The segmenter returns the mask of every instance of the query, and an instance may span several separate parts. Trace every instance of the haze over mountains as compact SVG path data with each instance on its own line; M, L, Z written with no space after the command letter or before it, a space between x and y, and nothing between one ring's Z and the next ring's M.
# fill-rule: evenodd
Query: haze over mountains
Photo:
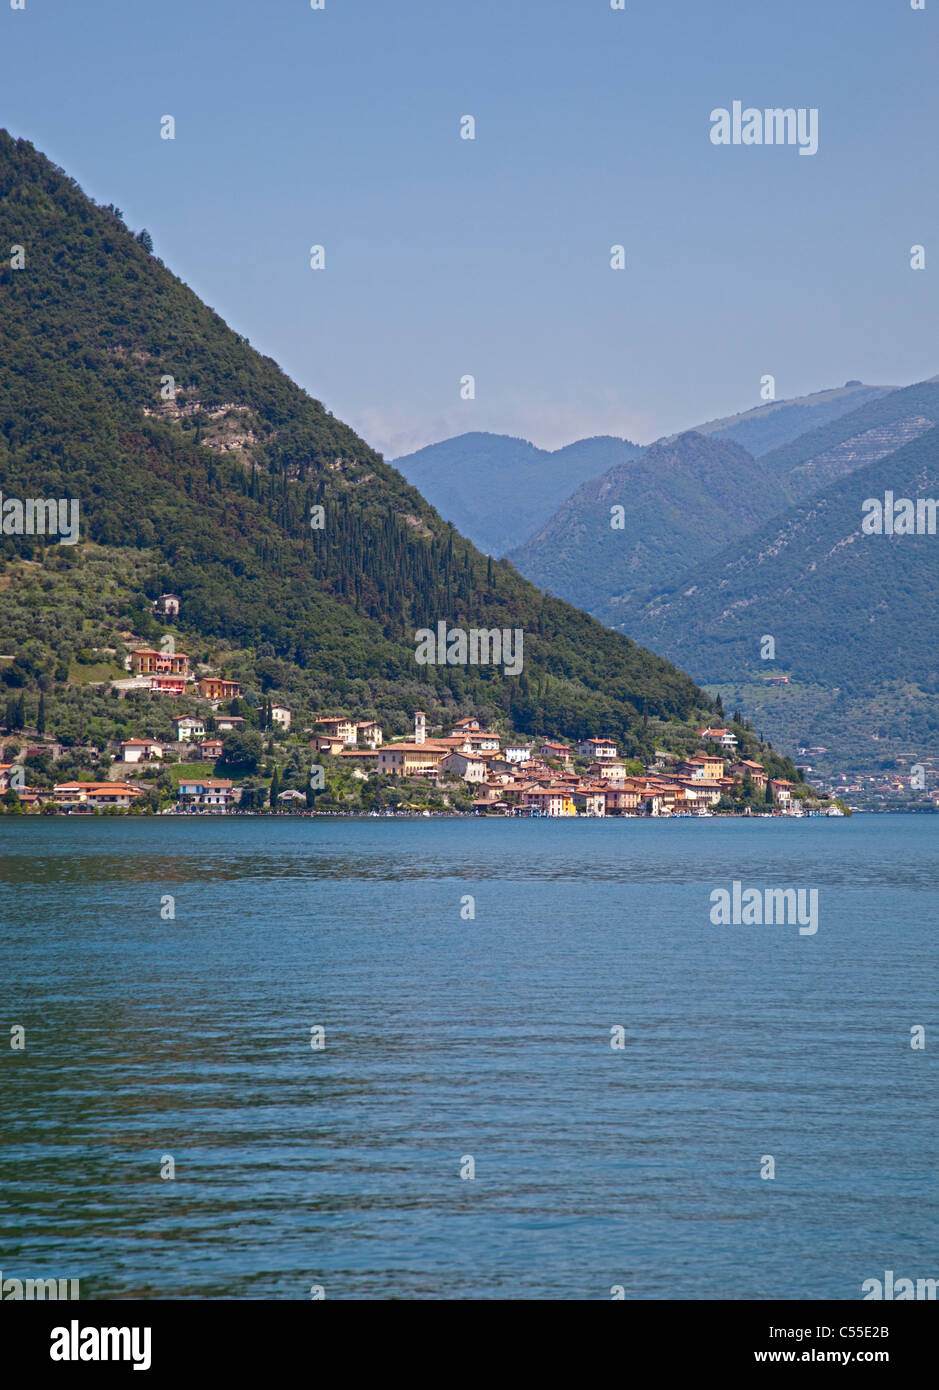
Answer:
M487 433L469 433L430 446L394 461L394 466L433 503L434 507L486 553L502 557L542 525L578 484L639 453L639 445L604 435L579 441L552 452L540 449L525 440Z
M433 503L436 509L489 554L506 555L530 540L579 486L638 455L643 449L630 441L607 436L582 439L554 451L543 450L522 439L493 433L470 433L450 438L394 460L394 466ZM842 387L791 400L770 402L734 416L711 420L685 432L716 436L741 445L757 457L892 390L851 381ZM657 442L668 443L677 435Z
M723 696L726 708L741 706L774 741L828 746L839 760L870 762L904 750L939 746L939 695L935 688L932 582L936 537L862 537L860 504L888 489L911 498L939 494L933 470L939 420L939 378L897 389L856 384L714 421L616 460L602 473L580 482L550 517L508 556L522 573L674 660ZM760 660L760 638L768 633L778 641L775 665ZM773 671L789 677L786 686L766 683ZM611 507L622 506L621 526L611 526ZM498 437L490 436L488 466L493 467ZM467 489L472 484L471 456L464 456ZM424 450L427 467L435 450Z
M789 501L786 491L739 445L720 437L691 432L655 445L582 485L528 542L508 555L517 568L541 586L587 609L609 624L617 623L630 599L672 579L677 565L684 569L722 549L730 540L744 536Z

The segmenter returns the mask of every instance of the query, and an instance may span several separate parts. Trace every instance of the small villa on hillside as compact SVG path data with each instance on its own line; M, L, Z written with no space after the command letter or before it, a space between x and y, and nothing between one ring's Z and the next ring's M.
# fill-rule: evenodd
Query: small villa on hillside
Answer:
M343 746L357 744L357 727L355 722L347 717L317 719L315 729L322 731L322 736L332 739L341 741Z
M708 740L719 742L722 747L729 748L734 748L737 744L737 738L732 732L725 728L707 728L697 731L697 737Z
M239 682L211 676L201 678L197 683L197 689L203 698L211 701L230 700L240 697L241 693L241 686Z
M120 749L121 760L126 763L134 763L144 761L160 760L163 756L163 745L158 741L143 739L132 739L121 742Z
M607 739L590 738L582 740L578 743L578 752L580 756L593 758L594 760L615 759L618 752L615 740Z
M132 668L136 674L142 675L161 674L189 676L190 660L187 654L166 652L149 649L135 649L131 654Z
M206 732L204 720L193 716L178 716L173 721L176 732L177 741L182 742L198 741L204 739Z

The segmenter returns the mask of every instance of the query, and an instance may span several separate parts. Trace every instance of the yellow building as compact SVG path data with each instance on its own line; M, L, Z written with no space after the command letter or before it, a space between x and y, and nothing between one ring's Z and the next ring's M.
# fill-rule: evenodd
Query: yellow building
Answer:
M398 776L425 776L436 771L438 765L450 750L437 747L431 742L420 743L406 742L383 746L378 751L378 771L382 774Z

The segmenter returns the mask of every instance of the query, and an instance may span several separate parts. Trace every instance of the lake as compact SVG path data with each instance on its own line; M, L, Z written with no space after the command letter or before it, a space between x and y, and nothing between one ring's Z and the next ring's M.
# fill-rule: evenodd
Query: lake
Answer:
M866 1277L939 1277L936 1171L939 817L861 816L842 820L431 820L208 818L0 819L0 1153L0 1265L4 1277L80 1277L82 1297L308 1299L315 1284L330 1298L608 1298L617 1284L629 1299L857 1299ZM710 894L737 881L746 886L818 889L818 932L808 936L795 925L713 925ZM925 1049L910 1047L915 1027L925 1026Z

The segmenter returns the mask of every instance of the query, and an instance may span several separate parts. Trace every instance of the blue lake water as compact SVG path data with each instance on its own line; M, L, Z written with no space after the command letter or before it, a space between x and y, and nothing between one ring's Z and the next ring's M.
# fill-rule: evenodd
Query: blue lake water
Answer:
M315 1283L331 1298L603 1298L621 1284L628 1298L857 1298L866 1277L939 1277L937 1134L939 818L858 816L846 821L546 821L277 819L54 819L0 822L0 1266L4 1277L80 1277L82 1297L308 1298ZM818 934L801 936L797 926L713 926L709 893L737 879L746 886L818 888ZM926 1050L910 1048L913 1026L926 1026ZM26 1028L25 1051L7 1043L14 1026ZM311 1049L311 1027L325 1027L325 1049ZM175 898L175 920L160 919L164 895ZM173 1156L175 1179L160 1178L162 1156ZM775 1178L760 1178L764 1155L775 1159ZM610 1048L613 1027L625 1028L625 1047ZM459 1177L466 1156L474 1158L475 1179Z

